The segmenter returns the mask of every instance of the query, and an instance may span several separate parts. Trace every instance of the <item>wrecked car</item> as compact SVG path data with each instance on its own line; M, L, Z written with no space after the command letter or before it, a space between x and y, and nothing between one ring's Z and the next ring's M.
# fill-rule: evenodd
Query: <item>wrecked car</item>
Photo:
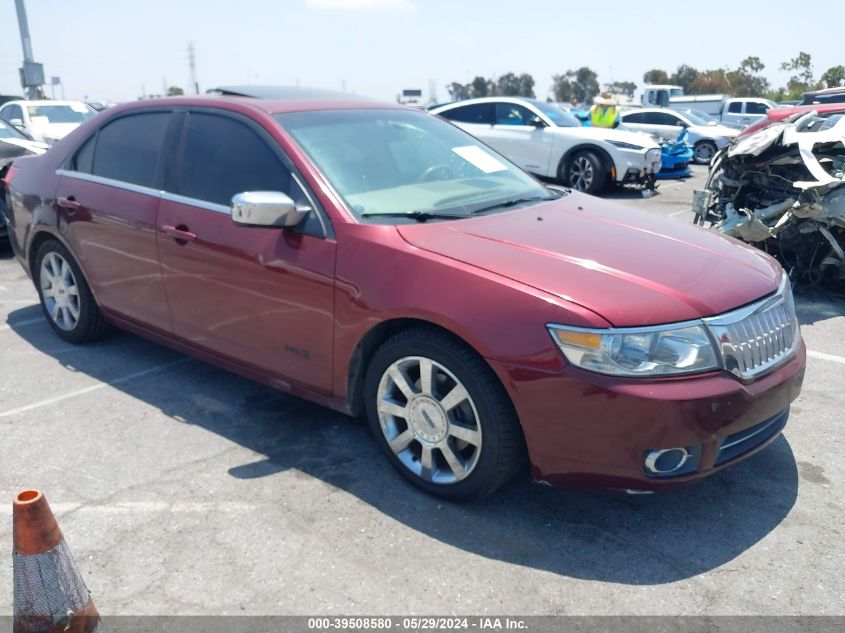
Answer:
M755 245L779 259L794 283L814 285L824 282L845 283L845 113L813 111L796 114L737 140L714 157L705 189L694 192L693 200L694 222Z

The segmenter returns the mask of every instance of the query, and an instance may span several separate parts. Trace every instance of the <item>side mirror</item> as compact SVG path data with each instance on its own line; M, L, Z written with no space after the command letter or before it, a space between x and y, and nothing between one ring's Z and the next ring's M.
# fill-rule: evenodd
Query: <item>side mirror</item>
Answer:
M23 127L23 121L19 118L13 118L9 120L10 125L11 125L17 128Z
M537 128L541 128L546 127L546 125L539 116L535 115L527 121L527 125Z
M237 194L233 197L231 214L233 222L239 226L266 227L276 227L280 228L297 226L311 210L310 206L297 206L289 196L281 192L263 191L245 192Z

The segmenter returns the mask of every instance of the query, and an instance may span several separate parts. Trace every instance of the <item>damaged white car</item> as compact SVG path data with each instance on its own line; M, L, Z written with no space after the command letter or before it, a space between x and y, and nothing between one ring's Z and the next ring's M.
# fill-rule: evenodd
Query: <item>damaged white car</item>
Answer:
M693 202L696 223L710 226L726 234L754 244L779 259L794 282L814 285L827 280L845 281L845 112L826 113L812 112L799 114L769 126L752 135L739 139L717 154L712 163L706 189L695 192Z

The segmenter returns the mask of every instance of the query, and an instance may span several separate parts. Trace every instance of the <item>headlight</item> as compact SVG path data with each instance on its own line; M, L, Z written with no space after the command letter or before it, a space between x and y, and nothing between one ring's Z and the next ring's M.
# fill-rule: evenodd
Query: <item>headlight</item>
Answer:
M663 326L636 328L616 328L601 330L574 328L550 324L548 331L569 362L581 368L603 374L623 376L638 376L649 377L703 372L719 368L715 349L703 325L699 323L688 323Z
M646 148L635 144L624 142L611 140L607 142L616 147L622 149L641 151Z

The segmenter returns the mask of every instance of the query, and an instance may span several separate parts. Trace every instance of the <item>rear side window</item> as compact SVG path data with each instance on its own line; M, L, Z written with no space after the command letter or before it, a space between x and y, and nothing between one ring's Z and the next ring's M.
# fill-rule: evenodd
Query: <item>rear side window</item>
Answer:
M177 192L181 195L230 207L232 198L235 194L248 191L274 191L288 193L291 189L291 175L289 171L262 138L245 124L227 117L201 113L190 113L186 122L180 180Z
M482 104L475 104L453 108L443 112L439 113L441 117L454 121L460 122L482 124L492 124L494 120L494 103L484 103Z
M746 107L746 113L751 114L766 114L768 108L766 104L759 102L747 102Z
M72 168L75 171L92 174L93 165L94 149L96 140L96 136L92 136L78 151L73 161Z
M93 174L103 177L148 187L154 187L156 183L156 171L170 117L170 113L145 113L122 117L107 125L99 132L93 158Z
M623 114L622 117L623 122L628 123L640 124L645 123L646 113L631 113L627 114Z

